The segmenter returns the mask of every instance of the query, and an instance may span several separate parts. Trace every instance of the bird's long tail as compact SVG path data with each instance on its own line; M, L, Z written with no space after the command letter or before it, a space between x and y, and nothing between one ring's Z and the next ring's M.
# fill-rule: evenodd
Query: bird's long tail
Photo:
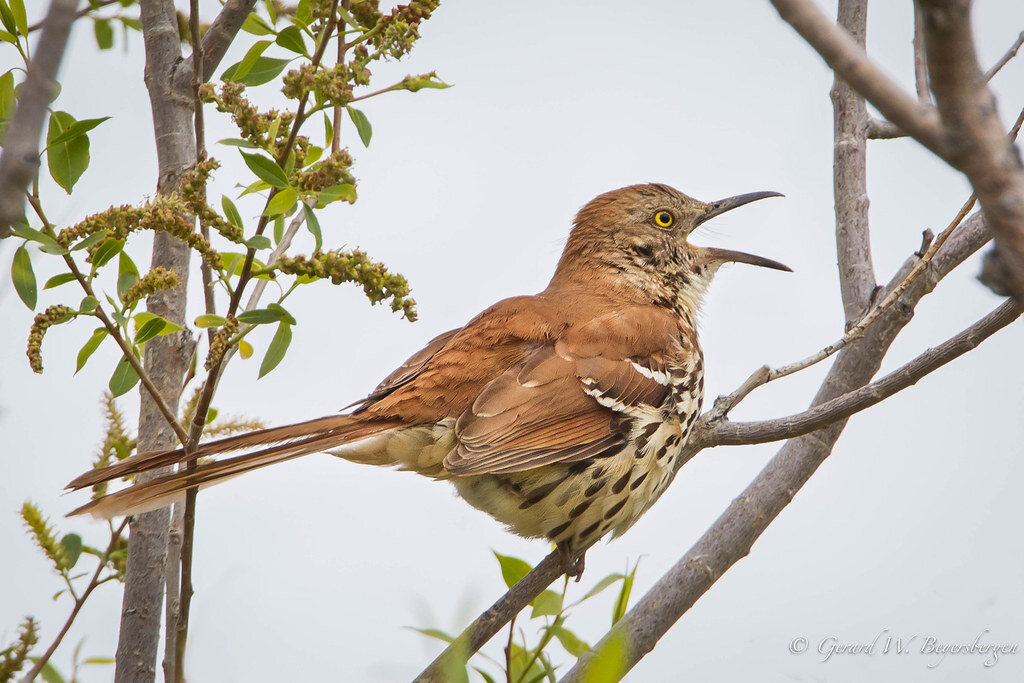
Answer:
M148 511L169 505L183 498L187 489L212 485L246 472L305 455L353 443L400 426L393 421L367 419L362 416L337 415L285 426L259 430L202 444L189 455L182 449L137 454L110 466L85 472L68 484L67 489L76 490L119 478L174 465L193 459L242 452L238 455L202 463L187 471L181 470L135 485L93 501L73 511L70 515L87 514L105 518Z

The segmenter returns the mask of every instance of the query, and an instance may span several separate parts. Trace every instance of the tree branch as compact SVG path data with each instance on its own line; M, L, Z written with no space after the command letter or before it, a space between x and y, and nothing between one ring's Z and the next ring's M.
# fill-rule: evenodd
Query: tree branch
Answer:
M908 363L877 381L796 415L758 422L724 422L703 435L705 446L758 444L801 436L843 419L874 405L915 383L928 374L977 346L995 332L1004 327L1021 315L1022 309L1011 299L972 326L942 344L927 351Z
M968 177L988 218L995 240L995 249L987 255L981 278L997 294L1011 295L1024 304L1024 171L1017 151L1005 135L999 118L995 99L989 88L977 60L971 28L969 0L921 0L925 31L925 42L929 71L938 111L946 131L948 161Z
M457 667L464 667L465 662L515 616L565 572L560 555L555 550L546 557L480 616L422 672L414 679L414 683L441 683L452 680L451 671Z
M203 36L201 46L202 62L202 81L206 82L212 78L227 50L247 17L253 10L257 0L228 0ZM194 66L191 54L177 65L173 73L173 89L185 96L191 89Z
M10 226L23 217L26 189L38 173L40 152L39 142L44 120L50 103L58 92L56 77L76 14L77 0L52 0L37 46L27 70L27 76L21 88L14 114L7 128L3 142L3 152L0 158L0 239L10 235Z
M847 323L852 324L868 307L876 287L871 251L868 210L870 202L867 194L866 163L868 113L864 99L836 74L831 92L834 115L834 159L833 168L836 245L842 300ZM867 20L867 0L841 0L838 7L838 21L862 49L865 45Z
M903 91L901 87L871 63L864 51L848 33L834 23L810 0L771 0L779 14L819 53L832 69L876 107L888 120L909 134L941 158L946 159L946 141L941 123L936 111Z

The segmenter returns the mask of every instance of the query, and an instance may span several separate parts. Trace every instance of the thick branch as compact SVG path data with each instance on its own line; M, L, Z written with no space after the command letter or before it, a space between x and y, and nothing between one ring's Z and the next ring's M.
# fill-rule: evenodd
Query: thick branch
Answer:
M27 70L27 76L21 88L15 112L7 128L3 143L3 152L0 158L0 239L9 236L11 225L23 217L26 190L39 171L39 142L44 120L50 103L58 92L56 77L76 13L78 0L52 0L36 49Z
M867 127L869 119L865 100L851 87L836 74L831 92L834 114L834 193L836 222L835 226L838 264L843 305L847 323L852 324L869 306L876 284L872 261L868 214L869 204L866 175ZM867 0L841 0L838 7L838 21L862 49L865 44L867 19Z
M912 136L941 158L946 159L946 140L937 112L910 95L869 61L864 51L848 33L834 23L810 0L770 0L781 16L818 52L834 71L869 101L891 122Z
M971 28L969 0L921 0L924 21L926 53L936 105L947 133L947 157L950 163L967 175L987 216L996 241L995 250L987 255L982 279L995 293L1011 295L1024 304L1024 168L999 119L996 103L977 60Z

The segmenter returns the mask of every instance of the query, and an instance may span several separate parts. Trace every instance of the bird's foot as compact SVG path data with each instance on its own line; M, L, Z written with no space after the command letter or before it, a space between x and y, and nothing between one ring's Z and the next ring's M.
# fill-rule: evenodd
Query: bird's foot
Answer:
M580 582L585 566L585 550L581 552L577 553L572 550L569 545L560 543L555 546L561 558L563 571L568 578L572 578L576 582Z

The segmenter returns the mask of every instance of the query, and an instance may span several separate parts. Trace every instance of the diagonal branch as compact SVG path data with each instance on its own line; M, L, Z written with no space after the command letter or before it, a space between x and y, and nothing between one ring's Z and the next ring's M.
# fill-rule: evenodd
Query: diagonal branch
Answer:
M892 123L909 134L941 158L946 159L946 140L938 114L934 109L907 93L870 61L864 51L848 33L834 23L811 0L771 0L779 14L817 51L833 70L877 108Z
M77 0L53 0L43 24L43 29L23 83L15 112L7 128L3 143L3 153L0 157L0 239L10 235L10 226L24 216L25 191L38 172L40 151L39 142L44 120L50 103L58 92L56 77L76 14Z
M256 4L256 0L228 0L203 36L201 47L202 61L202 82L210 80L245 20ZM173 87L175 91L184 94L190 93L193 74L193 59L190 55L175 67L173 74Z

